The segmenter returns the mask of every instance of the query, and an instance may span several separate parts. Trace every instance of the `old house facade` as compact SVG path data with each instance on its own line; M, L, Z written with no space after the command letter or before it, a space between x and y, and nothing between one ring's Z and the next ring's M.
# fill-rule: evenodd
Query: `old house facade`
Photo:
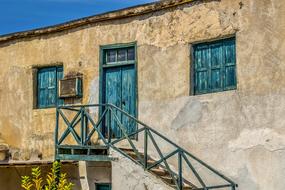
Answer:
M55 110L57 106L78 105L68 110L83 113L81 105L100 104L111 103L138 119L138 122L117 110L114 114L126 129L126 134L134 133L143 126L140 121L146 124L183 149L175 154L176 158L167 159L170 169L177 172L180 167L186 170L183 176L195 186L203 188L197 176L186 172L187 161L179 152L188 151L236 183L241 190L281 190L285 188L284 178L285 174L285 121L284 117L285 111L285 41L285 3L280 0L166 0L89 17L50 27L0 36L0 137L2 144L6 144L10 155L0 163L0 189L16 189L16 183L10 179L26 173L32 164L48 165L59 152L55 150L55 143L59 143L65 129L71 137L80 134L80 129L73 130L72 117L76 123L76 114L67 114L69 129L61 114ZM63 165L78 189L102 189L111 187L115 190L128 189L173 189L170 185L131 161L111 147L109 154L99 159L97 155L73 157L69 160L83 160L78 163L68 161ZM211 187L224 184L219 177L215 178L204 166L189 158L190 162L195 165L200 176ZM75 86L76 96L65 98L58 98L61 92L60 79L78 78ZM117 122L112 120L108 128L104 117L101 125L102 134L106 134L110 128L114 140L125 136ZM85 107L88 128L91 132L94 125L88 117L87 113L97 121L107 108L102 106ZM144 135L130 136L130 140L140 153L144 151ZM167 148L162 154L167 157L169 143L152 133L160 149ZM154 145L149 145L149 156L159 161L161 155ZM94 144L105 144L95 130L89 140ZM79 142L86 147L91 145L79 135L78 139L67 139L66 144ZM133 148L128 141L118 145L125 148ZM55 124L63 130L55 137ZM161 164L168 169L162 158ZM180 180L179 174L174 179ZM84 138L88 138L87 131Z

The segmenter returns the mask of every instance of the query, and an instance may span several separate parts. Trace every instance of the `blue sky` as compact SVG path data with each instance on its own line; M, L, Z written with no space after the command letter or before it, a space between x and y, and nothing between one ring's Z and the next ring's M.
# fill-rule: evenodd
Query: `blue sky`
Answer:
M0 0L0 35L43 27L60 23L84 17L109 11L123 8L140 4L148 3L156 0Z

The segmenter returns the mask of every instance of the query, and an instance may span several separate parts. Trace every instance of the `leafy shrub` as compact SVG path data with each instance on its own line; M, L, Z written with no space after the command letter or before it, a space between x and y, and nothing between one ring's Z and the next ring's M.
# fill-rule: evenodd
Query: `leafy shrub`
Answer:
M46 182L43 186L43 180L41 176L41 169L38 167L32 168L31 178L30 176L22 176L21 185L22 188L26 190L72 190L73 184L67 181L65 173L60 173L61 164L57 161L54 161L52 165L51 171L47 174L46 178Z

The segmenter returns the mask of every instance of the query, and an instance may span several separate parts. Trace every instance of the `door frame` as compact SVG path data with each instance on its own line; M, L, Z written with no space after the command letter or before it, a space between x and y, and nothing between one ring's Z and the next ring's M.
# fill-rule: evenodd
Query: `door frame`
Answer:
M104 66L105 51L111 49L118 49L123 48L134 47L135 58L134 65L135 77L134 81L135 89L135 113L134 117L137 118L138 118L138 86L137 67L138 63L137 48L137 42L135 41L136 42L124 43L120 43L104 45L100 45L99 60L99 103L102 104L103 104L103 98L104 94L103 91L104 87L103 84L104 72L104 68L119 67L126 66L130 64L120 64ZM99 117L102 115L103 111L102 107L100 105L99 110ZM136 128L137 130L137 126L136 124Z

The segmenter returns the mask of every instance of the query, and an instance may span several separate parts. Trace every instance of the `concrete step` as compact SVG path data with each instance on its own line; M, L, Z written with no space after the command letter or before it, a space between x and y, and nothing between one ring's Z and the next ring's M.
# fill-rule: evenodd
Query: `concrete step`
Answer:
M169 173L165 170L161 168L157 167L158 168L154 168L150 169L151 172L159 176L163 176L168 174Z
M173 184L174 186L175 183L170 175L166 175L162 176L159 176L163 181L171 185Z
M185 187L184 185L182 189L185 190L193 190L197 188L191 186L185 185ZM176 189L176 185L174 184L169 186L174 187L172 188Z

